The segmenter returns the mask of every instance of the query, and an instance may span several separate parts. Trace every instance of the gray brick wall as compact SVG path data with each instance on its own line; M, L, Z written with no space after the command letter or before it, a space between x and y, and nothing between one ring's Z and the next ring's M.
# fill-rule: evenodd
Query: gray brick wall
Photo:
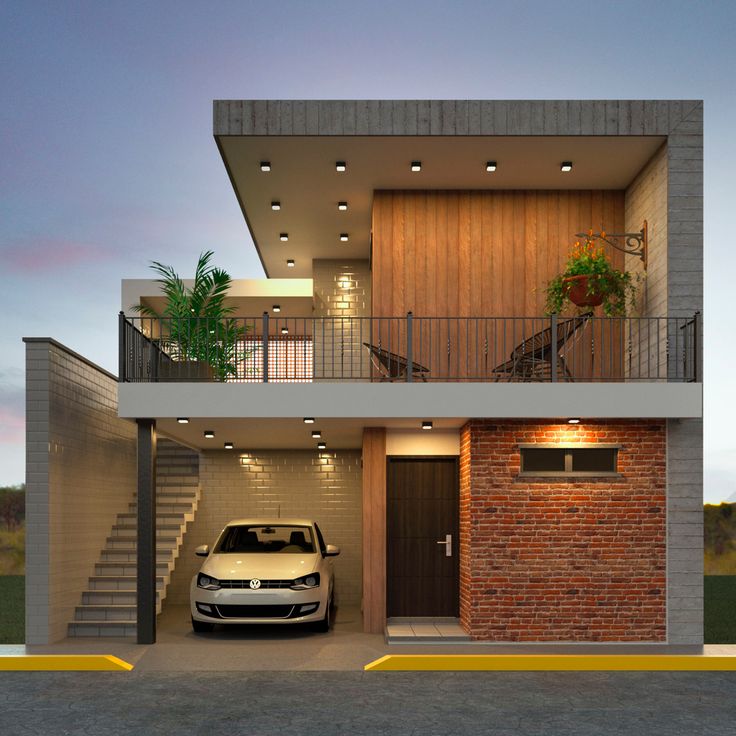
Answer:
M703 643L703 447L702 420L694 419L668 420L667 427L667 599L668 617L667 636L669 644L698 645Z
M189 583L202 561L194 555L194 548L201 544L212 544L226 523L232 519L253 516L275 516L280 508L282 517L305 517L318 522L327 542L341 546L341 555L335 559L336 593L338 603L344 605L359 605L361 596L362 482L359 450L345 450L323 454L311 450L241 452L209 451L201 453L200 468L201 499L195 519L189 528L172 579L167 601L181 604L189 602ZM247 460L246 464L241 464L241 456Z
M26 641L31 644L49 643L66 637L67 623L74 619L74 611L116 516L132 501L136 483L136 431L135 424L117 417L117 383L116 378L51 339L26 341L27 484Z

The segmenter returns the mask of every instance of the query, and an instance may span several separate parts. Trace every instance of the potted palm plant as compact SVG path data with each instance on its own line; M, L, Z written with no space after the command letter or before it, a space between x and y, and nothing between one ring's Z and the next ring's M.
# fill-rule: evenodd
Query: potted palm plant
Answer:
M225 301L232 279L227 272L210 264L214 252L207 251L200 254L195 271L193 286L187 287L172 267L153 260L150 267L161 277L157 279L166 298L166 303L161 315L148 305L139 304L133 307L139 313L156 321L159 347L169 359L159 364L159 378L165 380L225 380L237 372L236 365L238 345L244 339L245 327L231 316L235 307L226 306Z
M569 302L579 307L587 307L602 306L605 316L621 316L625 314L627 304L634 306L639 277L628 272L615 269L611 264L602 247L596 247L590 234L582 245L578 240L570 253L564 271L549 282L546 289L546 314L562 313Z

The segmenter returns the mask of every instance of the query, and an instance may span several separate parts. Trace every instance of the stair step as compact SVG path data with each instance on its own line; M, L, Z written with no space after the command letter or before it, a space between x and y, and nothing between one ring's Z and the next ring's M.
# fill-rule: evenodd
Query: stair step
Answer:
M137 587L137 578L133 575L126 576L120 575L110 576L112 575L102 576L95 575L89 578L89 582L90 590L120 590L135 591ZM157 590L162 590L165 586L165 577L156 575L156 584Z
M193 508L193 504L190 502L172 502L168 501L162 502L156 502L156 514L177 513L183 514L192 512ZM127 513L135 515L137 511L137 502L129 503L128 511Z
M128 548L137 549L137 536L129 536L122 535L120 536L114 536L106 538L106 549L113 549ZM156 545L157 551L164 549L175 549L178 543L178 536L157 536L156 541Z
M179 489L174 486L166 486L166 491L157 491L156 496L157 503L174 503L191 504L197 501L197 487L186 487ZM134 494L134 498L137 498L137 494Z
M137 611L137 606L128 604L104 604L102 605L84 605L76 607L75 612L75 621L136 621Z
M137 525L130 524L116 525L112 526L112 537L133 538L137 538ZM176 538L180 535L182 525L178 524L163 524L157 525L156 532L157 538L163 537Z
M137 605L137 595L136 590L106 590L101 589L84 591L82 595L82 605ZM157 603L160 602L160 591L156 591L156 597Z
M101 551L101 562L117 562L121 563L132 562L136 562L137 558L137 553L135 549L125 548L120 549L106 549ZM175 559L170 549L157 550L157 563L165 563Z
M68 624L68 636L73 637L136 637L136 621L102 621L73 621Z
M180 525L186 521L184 512L174 511L157 512L156 517L157 525L166 524L173 524ZM137 524L137 513L126 513L118 514L117 521L117 525L122 525Z
M102 576L114 576L118 575L125 576L135 576L137 573L137 563L134 561L126 563L124 562L104 561L96 563L95 568L95 575ZM158 575L167 575L171 570L171 565L166 562L159 562L157 559L156 570Z

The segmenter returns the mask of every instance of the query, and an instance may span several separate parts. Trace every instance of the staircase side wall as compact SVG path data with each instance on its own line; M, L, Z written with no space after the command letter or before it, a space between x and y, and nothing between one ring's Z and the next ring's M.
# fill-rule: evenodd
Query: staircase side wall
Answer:
M73 620L74 612L117 515L133 498L136 487L136 424L117 417L117 378L50 338L27 338L26 343L26 371L27 447L26 468L27 490L26 643L47 644L66 637L68 622Z

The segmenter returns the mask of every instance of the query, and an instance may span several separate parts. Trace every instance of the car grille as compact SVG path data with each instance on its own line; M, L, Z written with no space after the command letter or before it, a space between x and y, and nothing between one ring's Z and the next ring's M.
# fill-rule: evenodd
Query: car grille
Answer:
M293 580L260 580L260 589L279 589L290 588L293 584ZM246 579L244 580L220 580L219 583L221 588L236 589L250 589L250 579Z
M222 618L289 618L295 606L291 605L218 605L214 607Z

